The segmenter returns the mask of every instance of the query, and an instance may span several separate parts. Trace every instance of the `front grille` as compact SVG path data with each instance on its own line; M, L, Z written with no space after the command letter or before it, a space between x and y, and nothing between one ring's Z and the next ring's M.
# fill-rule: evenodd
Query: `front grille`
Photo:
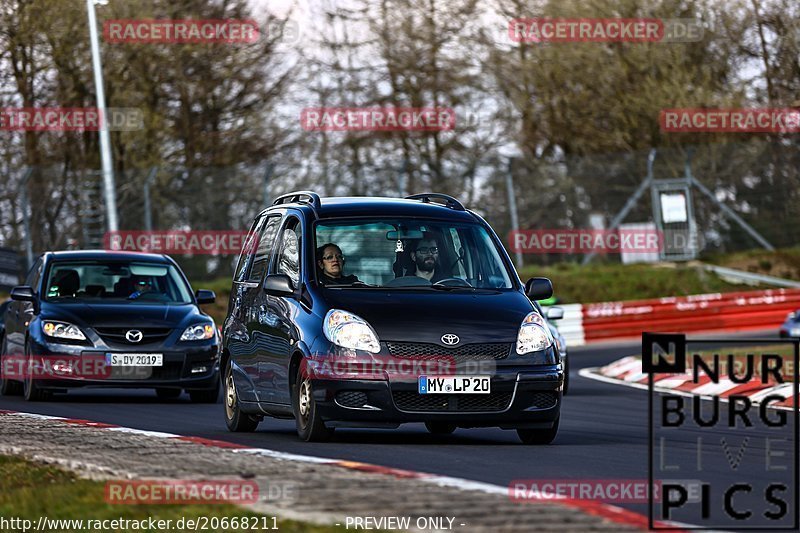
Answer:
M506 358L512 346L512 343L489 343L467 344L453 348L447 348L431 343L387 342L390 355L396 357L411 357L423 360L432 359L439 357L452 357L458 360L482 360L501 359Z
M365 405L368 400L366 393L361 391L338 391L335 397L335 401L340 405L344 407L355 408L359 408Z
M164 365L160 367L152 367L153 372L151 378L152 380L175 380L180 379L183 367L183 362L170 362L164 361Z
M530 406L539 409L547 409L551 408L555 406L558 400L557 393L551 392L537 392L532 395Z
M164 341L173 330L169 328L152 328L130 327L101 327L95 329L99 336L106 342L133 346L135 345L155 343ZM133 343L127 340L125 334L131 330L136 330L141 331L143 336L141 341Z
M400 410L409 411L446 411L450 412L503 411L509 407L512 397L512 392L495 392L487 394L442 395L434 394L419 394L414 391L393 391L392 395L395 403Z
M124 366L110 367L110 373L106 378L111 385L114 381L147 381L154 380L159 381L174 380L178 380L182 378L183 362L171 362L165 361L162 367L140 367Z

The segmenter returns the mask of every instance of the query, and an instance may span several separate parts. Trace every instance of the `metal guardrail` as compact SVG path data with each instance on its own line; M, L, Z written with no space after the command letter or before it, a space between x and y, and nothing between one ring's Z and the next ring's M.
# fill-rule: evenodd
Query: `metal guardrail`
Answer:
M751 285L770 285L791 288L800 288L800 282L764 275L713 265L705 264L702 268L707 271L713 272L725 280L729 280L734 283L743 283Z

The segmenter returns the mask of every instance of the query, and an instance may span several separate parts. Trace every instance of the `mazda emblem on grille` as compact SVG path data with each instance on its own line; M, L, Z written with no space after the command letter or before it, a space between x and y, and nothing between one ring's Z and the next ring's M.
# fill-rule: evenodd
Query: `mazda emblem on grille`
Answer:
M125 338L132 343L137 343L141 341L143 337L143 333L138 330L128 330L125 334Z
M442 335L441 340L444 344L451 346L457 345L460 341L460 340L458 336L454 334L446 334Z

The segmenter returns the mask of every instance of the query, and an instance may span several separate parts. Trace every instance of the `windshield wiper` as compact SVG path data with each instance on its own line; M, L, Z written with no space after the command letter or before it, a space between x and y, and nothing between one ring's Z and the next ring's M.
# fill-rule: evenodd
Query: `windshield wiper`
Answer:
M478 288L470 286L458 285L441 285L433 284L428 287L437 290L442 290L447 291L463 289L472 290L477 290Z
M324 285L324 287L329 288L340 288L345 287L349 288L356 287L365 287L369 288L378 287L375 285L369 284L362 281L356 281L356 282L344 284L334 284Z

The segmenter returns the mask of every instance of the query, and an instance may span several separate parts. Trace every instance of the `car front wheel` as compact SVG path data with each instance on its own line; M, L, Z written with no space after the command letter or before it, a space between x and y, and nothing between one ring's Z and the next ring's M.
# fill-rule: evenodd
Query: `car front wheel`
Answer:
M330 440L334 430L326 427L319 414L313 394L312 382L308 376L303 377L299 371L294 384L292 398L298 436L303 440L310 442L314 441L319 442Z
M23 396L26 401L42 401L47 400L49 396L48 392L40 388L37 382L37 378L33 375L38 372L34 369L34 359L29 346L26 342L25 351L25 358L27 367L24 371L23 388Z
M0 395L6 396L19 395L22 393L22 385L20 382L5 378L2 373L2 369L6 367L5 362L6 361L0 360ZM0 344L0 357L4 358L7 357L7 342L4 335Z
M225 373L225 396L224 400L225 406L225 414L226 424L229 430L233 432L254 432L259 423L258 419L248 414L241 411L238 400L238 396L233 378L232 363L229 361L226 366Z

